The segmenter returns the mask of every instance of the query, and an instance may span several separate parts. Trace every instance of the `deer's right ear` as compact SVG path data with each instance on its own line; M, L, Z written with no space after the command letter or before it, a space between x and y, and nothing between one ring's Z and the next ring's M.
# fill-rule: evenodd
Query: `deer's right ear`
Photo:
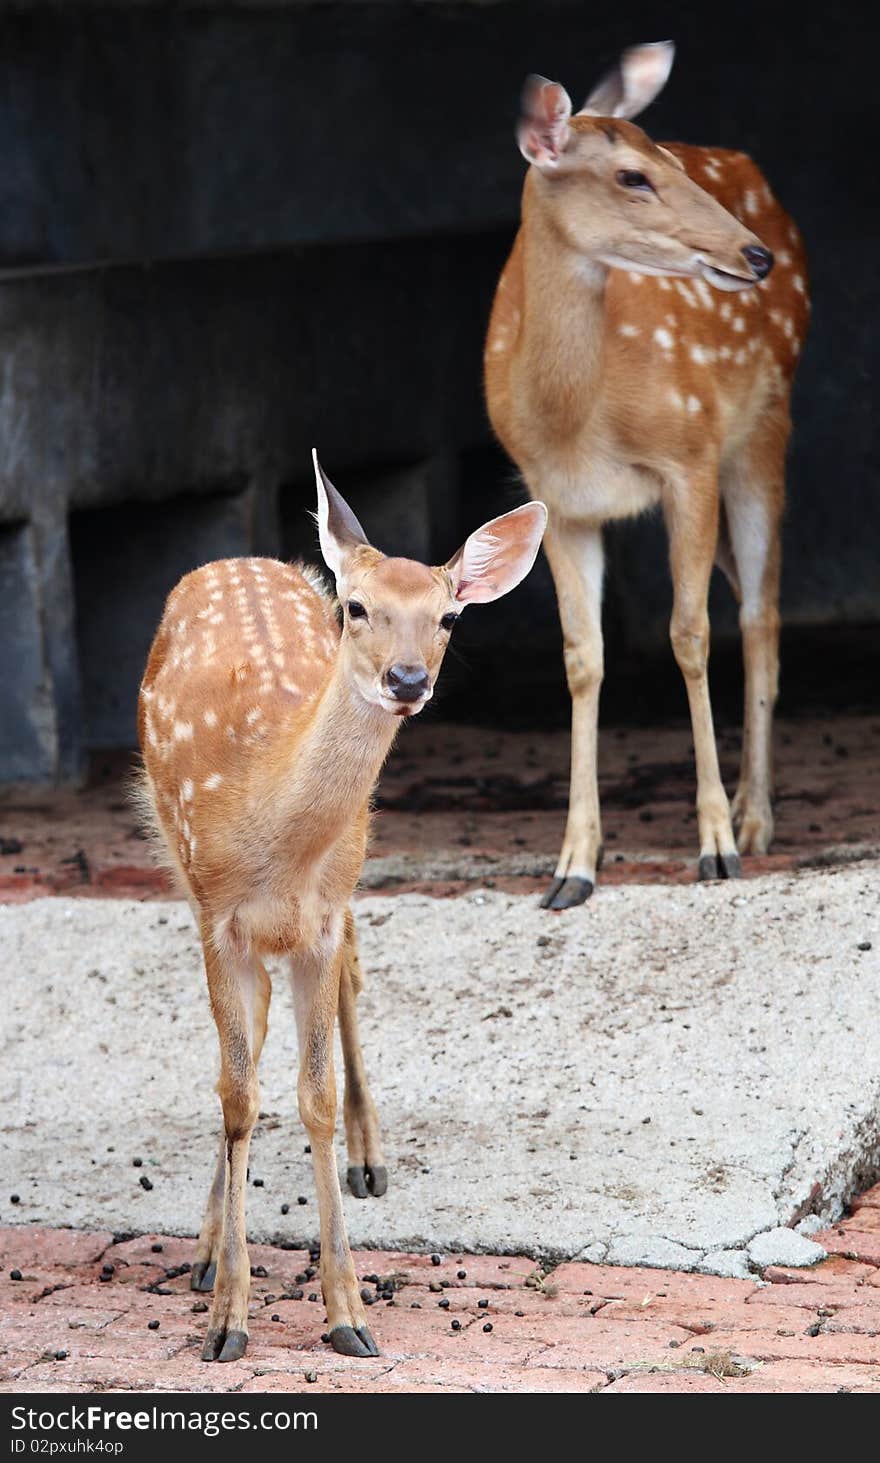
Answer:
M313 449L313 462L315 471L318 503L317 516L320 546L323 558L337 581L343 576L346 562L353 549L369 543L365 532L351 509L324 473L318 460L317 451Z
M667 82L675 56L675 47L672 41L641 44L627 49L622 55L618 63L602 80L587 99L579 115L605 116L629 119L639 114L655 99Z
M522 94L520 119L517 130L517 141L524 157L543 171L552 173L557 167L570 139L569 121L572 110L570 98L562 86L538 75L531 75L527 80Z

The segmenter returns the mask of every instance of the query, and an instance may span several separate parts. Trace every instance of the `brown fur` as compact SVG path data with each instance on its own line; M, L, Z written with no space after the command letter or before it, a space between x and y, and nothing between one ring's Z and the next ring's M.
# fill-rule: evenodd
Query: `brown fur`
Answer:
M464 604L497 597L518 583L535 559L546 517L543 505L528 504L478 530L447 565L437 568L385 556L368 544L355 517L316 464L322 551L333 570L343 607L341 632L333 600L305 569L265 559L234 559L207 565L186 576L170 595L143 676L138 715L144 770L140 796L200 925L211 1006L219 1037L224 1135L202 1225L192 1279L198 1288L216 1265L215 1294L204 1357L233 1361L246 1346L249 1279L245 1224L247 1154L260 1103L257 1067L266 1031L271 985L261 957L285 953L290 960L300 1057L297 1101L311 1144L321 1223L322 1283L331 1337L337 1349L356 1355L374 1354L346 1237L333 1141L336 1113L333 1036L338 1015L346 1072L344 1108L352 1190L360 1196L384 1193L385 1172L378 1121L360 1050L355 1002L363 983L350 904L367 843L370 793L404 715L414 714L429 699L448 644L451 624ZM399 666L417 673L419 692L415 701L398 697L392 672Z
M734 806L742 851L764 852L770 840L770 735L777 676L779 541L791 384L808 321L807 271L801 237L750 158L740 153L673 143L658 147L633 122L578 115L566 122L566 94L537 79L523 131L532 156L552 165L530 167L523 192L522 224L495 294L485 353L485 393L493 427L533 493L546 501L550 515L545 545L557 590L573 709L572 780L568 823L555 884L569 876L592 888L602 843L596 772L596 716L603 669L600 612L603 522L662 504L668 528L674 594L671 639L687 687L694 729L701 857L728 874L738 869L730 810L720 780L708 692L708 582L716 553L740 600L746 675L745 736L740 786ZM761 244L773 250L777 263L767 279L736 292L709 284L694 259L746 281L743 247ZM642 170L654 185L653 193L620 186L623 170ZM608 267L614 257L630 267Z

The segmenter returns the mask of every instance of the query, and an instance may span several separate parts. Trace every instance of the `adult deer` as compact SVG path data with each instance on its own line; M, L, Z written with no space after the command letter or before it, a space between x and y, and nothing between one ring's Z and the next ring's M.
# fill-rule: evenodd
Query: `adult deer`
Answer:
M493 428L534 494L550 507L545 546L557 593L572 708L571 782L567 826L554 880L541 903L555 910L582 903L593 890L602 843L596 767L598 701L603 672L601 597L603 573L602 524L662 504L668 532L673 589L671 642L689 698L696 762L700 878L737 876L740 852L764 853L771 840L771 736L778 675L780 536L790 391L808 317L805 257L798 230L773 197L760 170L745 154L682 144L657 145L630 121L663 89L674 57L671 42L629 49L576 115L562 86L535 76L526 84L518 140L529 166L523 193L521 227L496 290L485 352L485 388ZM739 785L731 811L720 777L707 678L709 634L707 596L713 561L723 569L739 602L745 673L744 737Z
M211 1006L220 1040L220 1095L225 1129L191 1276L194 1290L215 1289L203 1359L237 1360L246 1350L250 1277L245 1230L245 1197L249 1144L259 1108L257 1066L266 1031L271 985L262 956L289 955L300 1057L298 1106L310 1139L320 1214L321 1276L331 1341L337 1351L358 1356L378 1354L369 1332L348 1245L333 1143L336 1109L332 1038L338 1013L346 1073L345 1116L351 1189L359 1197L385 1192L385 1172L377 1119L362 1061L354 1002L362 984L350 903L366 847L370 793L403 718L418 713L429 701L454 623L465 604L493 601L517 585L535 561L546 519L544 504L532 503L485 524L441 569L384 555L370 545L355 516L324 475L315 456L320 546L342 606L340 631L333 600L309 570L266 559L234 559L209 564L187 575L171 593L149 657L139 699L139 733L144 762L143 800L200 928Z

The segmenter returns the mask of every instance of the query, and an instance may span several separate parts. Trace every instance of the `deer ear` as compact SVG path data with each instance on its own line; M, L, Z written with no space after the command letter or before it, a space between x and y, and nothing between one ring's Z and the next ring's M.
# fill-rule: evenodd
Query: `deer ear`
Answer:
M569 124L572 108L570 98L562 86L538 75L530 75L522 92L520 119L517 130L517 140L523 156L542 170L552 172L557 166L570 138Z
M653 101L666 84L674 60L675 48L673 41L655 42L628 48L622 55L619 62L602 80L587 99L579 115L607 116L628 119L638 115Z
M547 522L547 510L544 503L535 501L492 520L469 536L461 550L444 566L452 581L454 598L462 604L492 602L512 590L526 575L534 563Z
M337 581L342 576L346 560L355 548L368 543L367 536L351 509L323 472L317 457L317 452L314 448L312 454L316 479L318 504L316 513L322 556Z
M679 170L685 172L686 170L682 161L673 153L661 145L656 144L659 150L667 160Z

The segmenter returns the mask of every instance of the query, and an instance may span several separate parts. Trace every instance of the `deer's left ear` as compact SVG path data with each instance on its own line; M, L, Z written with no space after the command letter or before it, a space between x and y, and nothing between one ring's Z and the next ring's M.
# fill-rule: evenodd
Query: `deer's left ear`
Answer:
M679 170L685 172L686 170L682 161L673 153L661 145L655 144L666 159Z
M607 116L628 119L639 114L653 101L667 83L676 50L672 41L654 43L647 43L627 49L622 55L619 62L602 80L587 99L579 115Z
M526 575L534 563L547 522L547 510L543 502L532 502L489 522L470 536L461 549L445 566L452 581L455 599L463 604L492 602L512 590Z
M324 473L318 460L317 451L313 449L313 463L315 472L318 502L316 515L318 524L320 545L323 558L337 581L343 576L346 562L354 549L368 543L367 536L352 510Z

